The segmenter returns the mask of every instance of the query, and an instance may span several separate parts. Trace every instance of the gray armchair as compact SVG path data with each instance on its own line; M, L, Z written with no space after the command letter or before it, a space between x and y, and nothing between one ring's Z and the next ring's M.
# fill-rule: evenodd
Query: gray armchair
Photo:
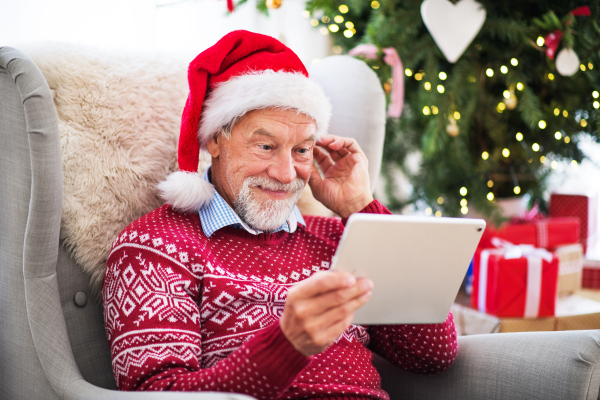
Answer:
M63 213L63 168L57 116L50 89L44 76L32 60L16 49L0 46L0 214L0 399L159 399L250 399L238 394L212 393L130 393L116 391L110 363L110 354L103 327L102 308L94 299L89 275L85 274L60 236ZM483 335L459 338L460 348L456 363L447 371L437 376L420 376L405 372L376 356L374 363L381 374L384 387L393 399L407 398L492 399L597 399L600 386L600 331L572 331L563 332ZM329 93L335 108L335 93Z

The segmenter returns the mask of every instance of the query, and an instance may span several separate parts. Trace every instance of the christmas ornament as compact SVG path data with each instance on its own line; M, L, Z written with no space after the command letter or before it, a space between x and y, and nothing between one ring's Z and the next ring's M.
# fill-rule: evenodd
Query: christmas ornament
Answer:
M563 48L558 54L556 58L556 68L559 73L564 76L571 76L575 74L579 69L580 61L576 53L571 49Z
M446 128L447 133L452 137L454 137L458 136L460 132L458 126L454 117L450 116L449 119L449 123Z
M512 86L509 90L510 93L508 98L503 99L504 104L505 104L507 109L511 110L515 108L516 108L517 102L517 98L514 92L514 90Z
M266 0L266 6L270 9L276 9L280 8L282 4L282 0Z
M462 0L454 4L447 0L425 0L421 6L421 12L424 23L439 48L450 63L456 62L472 41L480 30L486 18L486 11L481 4L473 0Z
M390 99L390 104L388 108L388 116L396 118L400 117L402 112L404 96L404 69L401 61L395 49L390 47L382 49L384 56L384 62L392 67L392 83L390 87L391 92ZM349 55L354 56L363 56L367 59L373 59L377 58L379 49L374 44L362 44L349 51ZM384 89L389 92L384 83Z
M556 51L559 44L563 35L562 31L556 30L549 34L544 38L544 42L547 48L546 53L547 57L553 60L556 54Z

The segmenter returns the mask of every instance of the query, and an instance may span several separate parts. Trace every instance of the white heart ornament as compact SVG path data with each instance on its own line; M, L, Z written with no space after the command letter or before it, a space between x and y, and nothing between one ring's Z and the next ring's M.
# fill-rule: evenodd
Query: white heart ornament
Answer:
M555 62L556 68L559 73L564 76L572 76L579 70L580 66L580 61L576 53L571 49L563 48L558 54Z
M421 6L421 12L424 23L439 48L450 63L455 63L473 40L482 27L486 17L486 11L481 4L473 0L462 0L455 4L447 0L425 0Z

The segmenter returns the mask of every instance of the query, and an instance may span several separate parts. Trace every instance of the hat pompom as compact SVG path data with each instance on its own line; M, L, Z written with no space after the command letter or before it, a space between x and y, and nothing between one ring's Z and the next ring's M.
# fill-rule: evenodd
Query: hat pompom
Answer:
M157 186L160 197L168 204L179 211L187 213L197 211L211 201L215 190L213 185L202 178L202 176L196 172L177 171L169 175L165 181L160 182Z

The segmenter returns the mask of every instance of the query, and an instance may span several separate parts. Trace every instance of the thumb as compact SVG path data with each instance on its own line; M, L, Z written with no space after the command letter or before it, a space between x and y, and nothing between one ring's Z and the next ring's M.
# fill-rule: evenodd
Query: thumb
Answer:
M313 163L311 174L308 183L312 190L322 182L322 178L319 171L317 167Z

